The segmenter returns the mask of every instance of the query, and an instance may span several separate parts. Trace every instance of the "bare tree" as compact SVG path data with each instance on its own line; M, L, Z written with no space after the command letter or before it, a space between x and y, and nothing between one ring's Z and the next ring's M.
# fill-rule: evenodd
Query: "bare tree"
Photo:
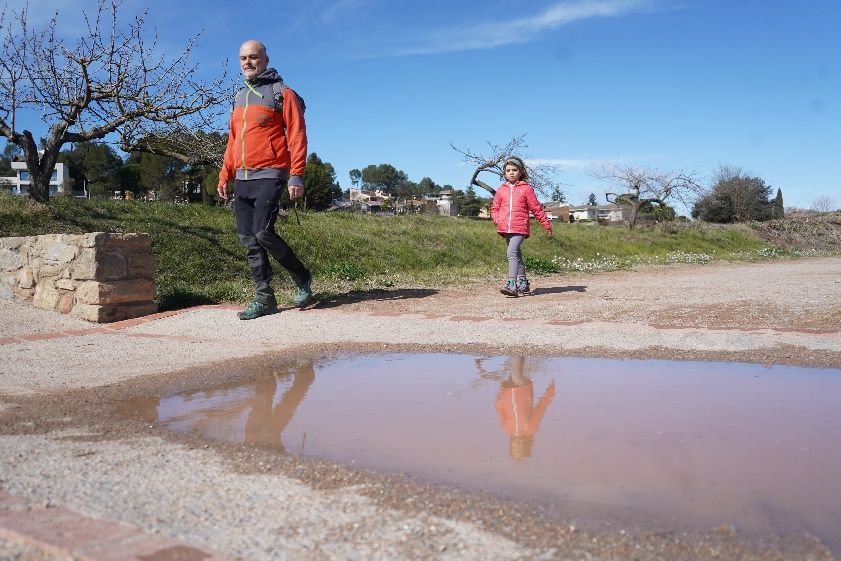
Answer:
M590 172L593 177L614 186L619 192L606 192L605 197L608 202L630 209L623 221L629 229L635 226L641 208L648 205L668 205L667 201L675 200L687 207L691 207L691 202L704 194L704 190L694 171L664 171L642 166L627 166L611 163Z
M810 209L819 212L829 212L834 209L833 200L829 197L824 195L816 198L812 202Z
M466 148L460 148L450 143L451 148L461 154L464 162L476 166L469 184L478 186L495 195L495 189L486 183L478 179L479 173L486 172L498 176L501 180L504 176L503 171L505 158L516 155L525 162L530 183L539 194L547 196L556 189L560 190L560 184L553 180L559 171L559 166L532 161L523 153L527 147L525 140L525 134L512 138L504 146L487 141L490 151L484 154L477 154Z
M157 131L148 131L143 135L134 134L129 137L121 134L120 149L126 152L146 152L175 159L190 166L201 166L210 165L221 169L228 139L227 130L219 129L218 123L228 123L217 118L226 114L230 107L224 102L225 109L207 108L193 119L182 119L178 122L162 126ZM187 125L188 121L192 122L201 121L201 124ZM217 113L215 120L209 117L209 113Z
M30 197L36 202L47 203L49 199L49 180L62 146L67 143L99 140L113 134L123 150L144 150L175 157L190 163L218 161L218 138L203 143L195 131L212 130L227 111L231 91L224 71L214 80L204 83L196 79L198 68L189 60L198 36L190 39L182 52L172 58L156 53L157 38L144 32L144 13L123 26L118 20L119 1L98 0L94 11L84 14L86 32L71 46L57 34L57 15L40 31L29 27L27 6L16 12L0 11L0 133L22 149L31 180ZM21 111L39 112L49 127L42 155L31 132L17 129L16 118Z

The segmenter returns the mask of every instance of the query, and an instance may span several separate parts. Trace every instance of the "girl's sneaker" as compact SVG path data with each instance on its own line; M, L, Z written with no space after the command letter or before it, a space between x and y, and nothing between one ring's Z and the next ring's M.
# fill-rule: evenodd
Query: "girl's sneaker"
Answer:
M522 295L526 294L530 292L530 285L528 280L524 277L517 278L516 288L518 295Z
M509 279L505 285L499 290L503 295L515 297L519 296L516 285L514 279Z

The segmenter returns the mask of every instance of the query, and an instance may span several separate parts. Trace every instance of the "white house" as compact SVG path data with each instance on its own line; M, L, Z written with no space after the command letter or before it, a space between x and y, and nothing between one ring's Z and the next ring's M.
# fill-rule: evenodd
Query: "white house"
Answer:
M385 205L387 201L391 201L392 197L379 190L373 191L351 188L349 191L349 197L352 208L361 210L364 212L379 211Z
M571 221L576 222L584 220L595 222L597 221L598 215L597 206L591 205L578 205L569 207L569 214Z
M614 204L605 204L603 205L585 205L573 206L569 208L569 215L572 221L580 221L585 220L594 223L598 222L617 223L622 222L630 209Z
M15 195L27 195L31 182L29 173L25 162L16 160L11 162L11 167L16 172L16 176L8 178L12 186L11 194ZM49 195L53 196L63 192L66 174L66 168L63 163L57 162L54 168L50 181Z
M617 223L625 221L625 219L629 218L630 208L614 204L598 205L598 219L610 223Z
M446 216L454 216L458 214L459 210L458 206L452 198L453 193L449 190L443 190L434 198L439 214Z

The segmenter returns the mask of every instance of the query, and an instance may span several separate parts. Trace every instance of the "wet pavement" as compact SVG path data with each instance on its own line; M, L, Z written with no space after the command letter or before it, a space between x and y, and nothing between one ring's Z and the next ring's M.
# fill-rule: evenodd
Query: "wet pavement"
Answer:
M475 355L433 353L369 354L344 353L281 361L256 377L154 398L137 398L120 405L121 414L176 431L194 433L215 440L254 444L291 455L301 455L389 473L404 473L419 481L489 492L534 504L549 516L676 531L697 531L730 524L747 538L812 534L836 552L841 551L841 486L841 370L726 363Z

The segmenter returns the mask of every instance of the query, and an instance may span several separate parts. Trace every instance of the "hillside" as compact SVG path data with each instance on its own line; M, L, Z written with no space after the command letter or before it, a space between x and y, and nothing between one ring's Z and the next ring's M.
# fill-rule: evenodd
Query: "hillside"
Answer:
M313 271L316 296L335 298L352 291L382 287L428 287L458 284L474 280L496 280L505 274L505 245L488 221L424 215L400 216L378 216L341 213L300 213L300 225L292 214L279 218L278 229ZM112 232L145 232L152 237L159 305L162 310L203 303L244 302L251 298L251 283L244 255L237 239L232 209L223 207L103 200L81 200L64 197L54 198L48 207L29 204L25 199L4 196L0 198L0 236L27 236L51 233ZM785 256L841 252L841 221L838 214L823 217L801 217L752 225L710 225L699 223L667 223L628 231L623 228L573 224L556 224L554 238L545 237L537 224L533 228L533 236L522 246L531 275L577 271L592 272L616 270L642 264L699 263L721 260L754 260ZM292 287L284 274L277 274L274 281L282 294Z

